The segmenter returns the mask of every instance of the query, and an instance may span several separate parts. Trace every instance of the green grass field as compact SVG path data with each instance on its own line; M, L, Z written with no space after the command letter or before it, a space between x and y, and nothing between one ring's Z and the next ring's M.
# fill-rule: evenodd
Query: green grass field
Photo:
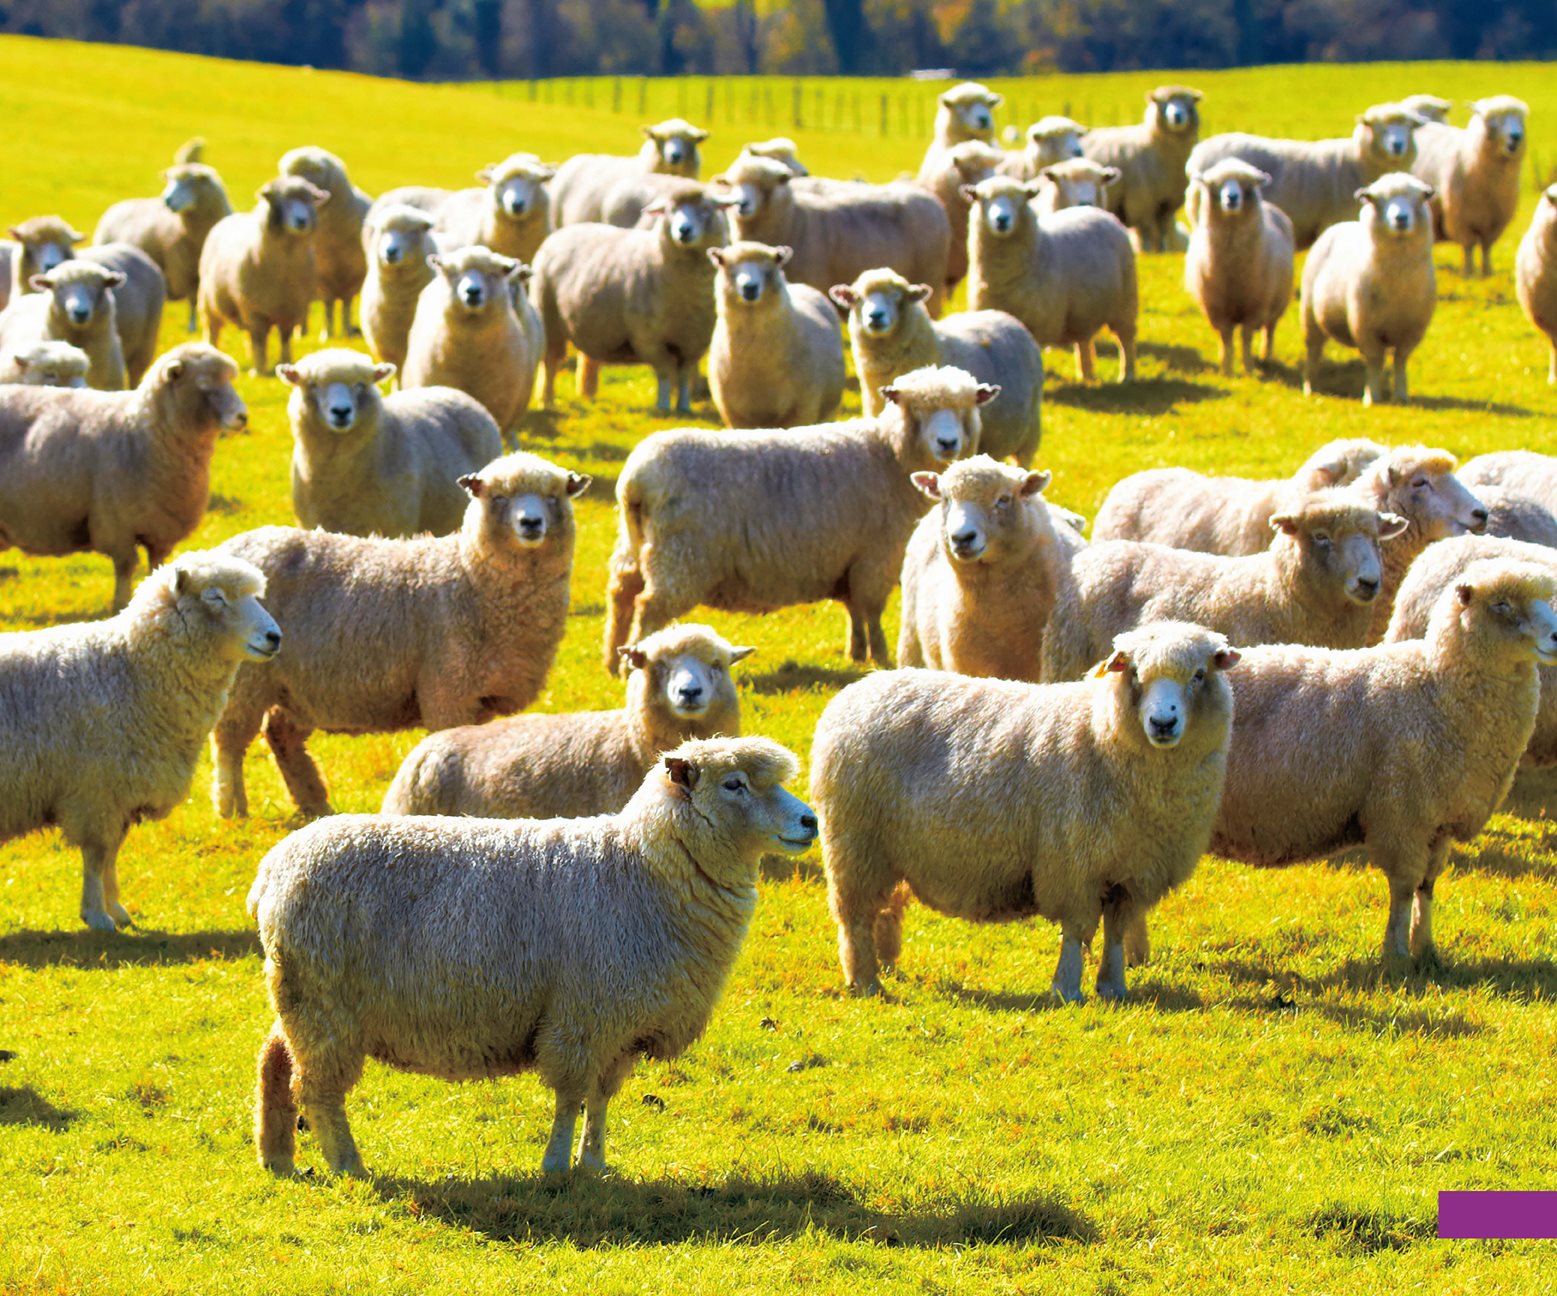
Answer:
M772 867L751 936L706 1038L676 1063L643 1065L615 1104L612 1177L553 1186L536 1174L552 1101L534 1079L459 1087L370 1067L350 1106L372 1182L274 1181L257 1168L249 1142L253 1056L270 1022L244 896L261 854L299 823L261 747L248 764L254 818L234 825L213 817L203 767L189 801L168 820L132 830L120 869L136 931L110 940L78 926L79 856L42 834L0 847L0 1047L16 1055L0 1065L0 1292L579 1292L640 1291L1335 1292L1531 1293L1553 1289L1548 1246L1435 1240L1439 1189L1556 1187L1557 1017L1557 781L1525 774L1484 838L1459 852L1439 892L1441 973L1386 981L1376 972L1386 888L1354 858L1267 874L1210 858L1154 918L1155 963L1134 976L1129 1006L1054 1009L1046 996L1059 936L1047 923L978 928L915 911L888 1002L844 997L818 858ZM409 182L462 185L479 165L521 148L547 155L636 146L636 103L529 102L527 89L445 88L10 38L0 41L0 119L8 124L4 223L56 210L88 231L110 200L154 191L176 145L199 133L241 207L289 146L316 142L340 152L369 191ZM1077 386L1070 356L1053 355L1041 464L1055 471L1053 498L1090 514L1119 476L1154 464L1282 475L1322 441L1346 434L1443 445L1462 455L1516 445L1557 453L1544 348L1513 303L1510 237L1490 282L1461 280L1457 249L1441 252L1440 311L1413 367L1413 405L1363 410L1360 365L1334 352L1316 399L1296 389L1297 313L1282 326L1272 378L1224 380L1213 371L1214 340L1183 294L1177 257L1142 261L1142 381L1127 389ZM1015 104L1125 121L1154 81L1187 78L1205 91L1208 128L1342 134L1367 103L1422 89L1464 99L1506 90L1530 101L1538 160L1557 116L1557 90L1544 66L1421 65L1060 78L1006 85ZM655 427L648 372L619 371L592 408L572 401L526 425L527 446L597 477L581 507L573 619L540 709L617 705L598 658L613 479L630 446ZM710 616L732 638L761 649L740 671L747 728L806 752L816 715L850 678L841 610L820 606L762 618ZM211 509L191 548L290 517L284 386L245 377L251 431L218 444ZM106 559L31 560L0 553L0 629L106 615L112 578ZM314 740L339 810L372 810L415 734ZM915 165L922 141L845 127L794 132L816 171L887 178ZM749 138L789 128L742 112L744 84L711 123L710 171ZM651 118L678 110L671 82L652 86ZM182 310L169 310L164 342L182 341Z

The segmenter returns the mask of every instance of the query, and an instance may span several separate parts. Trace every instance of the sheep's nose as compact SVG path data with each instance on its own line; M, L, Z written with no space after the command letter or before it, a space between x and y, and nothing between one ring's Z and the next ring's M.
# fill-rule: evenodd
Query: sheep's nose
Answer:
M873 328L878 329L884 326L886 322L886 315L884 311L877 310L873 310L867 313L866 319L868 324Z
M760 291L758 285L751 283L745 283L741 285L740 292L743 299L749 302L757 300Z
M1359 577L1356 582L1356 590L1360 598L1364 601L1371 601L1377 594L1379 587L1379 581L1375 578L1367 578Z
M1179 726L1179 719L1177 715L1172 715L1166 718L1155 716L1149 717L1148 722L1150 733L1153 738L1162 739L1172 738L1177 734Z
M329 411L331 422L338 427L345 427L350 421L352 412L350 407L334 406Z
M84 323L90 318L90 312L88 308L78 305L74 305L69 308L69 316L73 323L80 324Z
M482 297L481 289L475 286L467 286L462 291L462 297L466 304L473 306L480 304Z
M958 439L942 437L938 437L935 442L937 450L945 456L950 457L956 453L959 444Z
M953 547L960 551L970 550L976 545L978 537L976 531L968 530L957 533L950 537Z
M281 635L278 629L265 632L264 641L267 647L273 652L279 649L281 642Z
M677 694L678 701L685 705L693 705L700 701L703 695L703 689L699 686L684 686L678 689Z
M1485 532L1489 521L1489 514L1487 509L1483 507L1478 507L1472 510L1472 524L1470 529L1477 534Z
M518 518L518 526L521 533L527 537L534 537L539 535L543 528L543 520L537 517L526 515Z
M1395 229L1405 231L1408 227L1409 223L1407 217L1403 214L1396 214L1392 219L1391 223Z
M229 426L235 429L242 429L246 428L248 421L248 414L244 411L240 411L230 417Z
M807 813L800 816L800 825L809 832L815 835L819 830L819 822L817 816L811 813Z
M995 217L994 224L995 228L1002 232L1008 230L1011 224L1011 218L1003 213Z
M389 246L384 251L384 260L389 264L397 264L401 259L403 254L398 246Z
M683 223L676 226L674 235L679 243L688 244L694 242L697 236L697 230L689 223Z

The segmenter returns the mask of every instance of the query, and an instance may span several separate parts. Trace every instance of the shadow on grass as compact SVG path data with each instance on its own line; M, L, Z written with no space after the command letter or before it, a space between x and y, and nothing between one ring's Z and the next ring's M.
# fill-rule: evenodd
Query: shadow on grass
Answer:
M1401 970L1386 968L1381 957L1351 958L1331 970L1312 976L1294 972L1276 961L1218 960L1207 970L1226 976L1236 984L1275 984L1314 998L1334 989L1370 992L1383 990L1438 1002L1441 990L1477 988L1499 996L1550 998L1557 994L1557 964L1539 959L1455 958L1452 944L1440 947L1439 961L1429 966L1417 965ZM1408 1014L1384 1004L1375 1015L1381 1026L1394 1021L1400 1029L1463 1035L1478 1033L1479 1028L1455 1014ZM1323 1011L1339 1020L1347 1015L1358 1017L1372 1011L1365 1007L1299 1002L1299 1009Z
M1344 363L1321 363L1314 386L1315 394L1360 401L1365 388L1366 367L1361 360ZM1520 418L1535 417L1538 412L1528 408L1490 400L1472 400L1455 397L1424 395L1414 391L1408 399L1407 408L1444 411L1462 411ZM1293 368L1292 385L1301 387L1301 368ZM1391 367L1386 370L1386 390L1393 391L1393 371ZM1413 376L1413 387L1418 380ZM1408 367L1408 373L1417 374Z
M256 930L174 933L135 929L118 935L83 929L75 931L19 931L0 936L0 963L31 967L61 966L109 969L130 966L150 966L260 956L262 951Z
M1228 393L1219 388L1178 378L1139 379L1126 384L1106 380L1094 384L1068 383L1045 391L1044 402L1100 413L1126 413L1156 415L1170 413L1182 405L1226 398Z
M822 881L825 877L820 850L798 857L774 854L764 855L759 862L760 878L766 882L779 882L797 879L810 882Z
M1179 344L1167 344L1152 342L1142 342L1138 344L1138 354L1160 360L1166 369L1177 373L1198 374L1216 373L1218 366L1196 347Z
M1330 1203L1318 1209L1302 1221L1302 1226L1316 1238L1336 1240L1347 1250L1367 1254L1403 1250L1418 1243L1435 1239L1437 1234L1436 1218L1374 1208L1359 1207L1343 1203Z
M1501 810L1526 820L1543 821L1550 810L1557 810L1557 767L1539 767L1523 765L1519 771ZM1557 849L1557 828L1553 828L1554 849ZM1543 830L1549 825L1541 823Z
M64 1132L77 1118L77 1113L57 1107L30 1088L0 1087L0 1126L26 1126L42 1128L55 1133Z
M992 1011L1028 1014L1065 1009L1071 1006L1056 998L1046 986L1037 992L1000 991L971 986L954 979L944 979L937 983L937 992L959 1003ZM1128 977L1128 997L1122 1006L1146 1007L1166 1013L1203 1011L1205 1006L1201 996L1196 992L1143 973L1137 973ZM1084 977L1083 990L1091 1000L1094 991Z
M783 695L799 690L837 690L862 678L869 672L866 666L833 667L803 665L787 660L776 669L762 673L745 675L745 682L754 692L765 695Z

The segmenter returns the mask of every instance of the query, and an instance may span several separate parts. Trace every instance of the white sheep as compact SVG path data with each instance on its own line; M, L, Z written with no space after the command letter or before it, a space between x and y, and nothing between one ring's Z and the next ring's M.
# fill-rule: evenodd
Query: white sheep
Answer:
M76 255L80 260L94 263L124 276L123 282L112 287L115 327L119 336L126 372L126 385L133 387L139 383L157 355L160 330L167 293L166 281L156 262L138 247L120 242L82 249Z
M1122 174L1118 168L1104 165L1082 156L1053 164L1040 170L1037 179L1042 183L1037 195L1032 201L1041 217L1073 207L1093 207L1106 209L1109 205L1108 191L1120 181Z
M1473 272L1475 248L1480 248L1482 277L1491 274L1491 248L1513 220L1519 203L1519 174L1526 155L1528 107L1523 101L1504 95L1474 101L1470 123L1463 129L1436 122L1426 122L1416 130L1417 157L1411 172L1434 188L1432 207L1439 239L1462 246L1466 276Z
M368 243L368 271L361 291L360 320L365 341L376 358L403 369L407 344L420 295L436 274L427 259L437 252L432 215L404 204L376 207L365 225L364 236Z
M1557 384L1557 183L1545 189L1536 204L1530 224L1518 247L1515 265L1515 287L1518 300L1527 318L1547 338L1549 346L1548 383Z
M1084 157L1084 151L1081 141L1088 128L1068 117L1051 115L1043 118L1029 126L1025 134L1026 146L1021 152L1006 153L998 169L1000 173L1022 181L1036 180L1044 168L1070 159Z
M993 110L1004 100L1001 95L978 83L964 81L939 95L933 138L924 155L918 174L919 183L928 184L941 167L943 154L955 146L970 141L994 145L994 123Z
M949 237L945 289L948 296L966 276L968 267L967 240L968 206L960 194L964 186L978 183L996 172L1004 156L1001 150L979 141L966 141L940 153L938 165L920 181L940 202L949 222Z
M1489 510L1487 533L1548 545L1557 544L1550 518L1557 517L1557 458L1531 451L1516 450L1483 454L1468 461L1458 469L1457 478Z
M321 338L345 338L355 331L352 321L352 303L363 284L368 264L362 238L364 222L373 200L350 181L344 162L337 156L319 147L304 147L290 150L277 162L280 177L300 177L329 196L319 215L315 252L318 297L323 306L324 316Z
M1454 105L1452 101L1429 94L1414 94L1405 97L1399 101L1401 106L1413 112L1427 122L1446 122Z
M99 390L118 391L125 387L126 377L124 354L118 328L113 290L125 283L124 273L85 260L67 260L48 272L32 276L29 282L32 292L13 299L0 316L0 351L20 351L38 342L57 341L69 343L88 355L87 385Z
M47 274L64 261L74 256L76 245L84 241L85 237L60 216L45 216L31 218L7 229L14 241L10 267L10 301L39 290L32 282L35 276Z
M66 342L48 340L34 343L0 355L0 384L21 384L25 385L80 388L86 386L90 359L83 350Z
M641 129L645 139L636 156L576 154L560 165L549 185L554 223L559 228L572 224L602 222L604 198L621 179L652 172L697 179L701 166L700 146L710 133L677 117Z
M1174 245L1176 214L1183 203L1186 164L1198 142L1200 121L1198 105L1203 96L1198 90L1176 85L1164 85L1147 92L1144 121L1137 125L1089 129L1081 140L1084 155L1099 164L1119 169L1120 178L1109 194L1109 209L1138 236L1143 251L1168 252Z
M532 262L541 244L553 229L548 184L557 172L533 153L516 153L477 172L481 187L455 191L438 206L436 224L439 245L445 252L476 243L528 264Z

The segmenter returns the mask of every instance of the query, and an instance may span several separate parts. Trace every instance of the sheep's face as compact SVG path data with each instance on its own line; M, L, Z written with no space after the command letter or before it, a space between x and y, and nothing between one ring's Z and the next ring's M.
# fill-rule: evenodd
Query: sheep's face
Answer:
M264 589L264 577L256 567L232 558L195 553L173 561L172 590L184 628L198 627L220 645L228 660L262 662L274 658L281 649L282 634L275 621L259 601Z
M852 285L838 285L831 289L829 295L838 307L849 312L851 330L873 338L884 339L894 335L905 315L912 311L915 304L927 300L932 291L929 285L912 284L894 272L874 271L863 275Z
M1083 157L1082 137L1086 128L1068 118L1050 117L1043 119L1029 127L1027 134L1028 148L1033 161L1039 169L1065 160Z
M786 280L782 268L792 256L791 249L744 242L725 248L709 248L709 258L718 269L719 299L724 308L751 308L764 303L777 303L786 296Z
M696 625L674 626L618 650L626 667L635 673L629 684L629 695L641 691L654 711L677 725L706 720L724 720L728 734L738 733L738 702L730 668L756 650L732 645L707 626Z
M1328 443L1317 451L1298 470L1295 479L1300 488L1310 491L1348 485L1357 479L1365 469L1389 452L1384 447L1368 439L1344 439Z
M1195 182L1200 184L1211 199L1210 211L1213 217L1236 219L1248 212L1257 212L1260 205L1260 189L1270 182L1270 175L1237 159L1226 159L1194 177Z
M663 755L661 766L647 777L671 803L677 824L677 836L702 873L718 885L735 888L752 883L756 858L766 850L800 855L810 848L818 836L818 820L810 808L781 785L795 776L798 765L791 752L764 738L723 738L689 741Z
M1370 603L1378 594L1384 574L1379 545L1405 532L1407 521L1391 513L1378 513L1370 506L1341 500L1317 499L1272 516L1273 547L1294 546L1300 563L1312 582L1321 588L1338 591L1348 600L1361 606Z
M258 191L258 197L267 207L267 222L270 228L293 237L310 237L317 229L318 209L329 200L329 193L306 179L296 176L283 176L269 182Z
M1092 678L1104 681L1107 701L1121 717L1128 714L1135 723L1122 726L1126 733L1140 732L1151 749L1177 748L1193 730L1201 739L1194 748L1225 746L1230 729L1233 695L1223 675L1237 663L1239 655L1222 635L1190 623L1158 622L1116 636L1111 655L1094 669Z
M1363 482L1381 507L1406 518L1424 543L1468 533L1484 534L1488 521L1488 510L1455 475L1456 461L1448 452L1417 447L1401 447L1375 463Z
M544 208L545 185L555 174L555 168L542 164L536 156L521 154L479 171L476 178L489 187L490 201L499 213L510 220L520 222L534 216Z
M1196 133L1199 127L1198 103L1203 96L1200 92L1186 87L1167 86L1156 88L1148 94L1147 99L1149 106L1148 115L1155 127L1170 134L1181 135Z
M1003 156L1001 151L980 141L967 141L954 147L947 152L946 157L952 178L960 185L978 183L994 174Z
M70 260L46 274L34 276L30 284L36 291L52 293L53 299L52 312L63 318L70 329L84 330L96 318L112 309L112 290L122 285L127 278L124 274L90 262Z
M1387 172L1408 170L1416 160L1417 148L1414 133L1415 127L1424 124L1424 120L1398 103L1372 106L1357 119L1354 137L1358 144L1361 156L1369 160L1376 169Z
M651 201L643 210L643 215L653 217L662 237L677 247L694 250L722 246L727 240L728 232L723 210L737 205L738 198L716 196L694 185L689 192L665 195Z
M725 175L716 177L711 183L729 188L735 201L732 205L738 222L752 222L771 206L784 202L790 194L789 185L792 174L782 163L761 157L743 157Z
M939 100L942 123L953 138L990 140L994 130L993 110L1002 100L1002 96L976 83L964 83L944 93Z
M907 373L879 392L890 407L896 407L899 421L898 452L900 460L911 466L945 465L977 452L981 428L979 408L1000 394L1000 386L979 383L972 375L952 367L927 367Z
M453 309L458 316L481 316L490 310L511 309L512 298L508 284L512 280L522 282L530 277L531 271L518 260L500 255L478 245L447 254L435 254L427 257L427 264L443 277L448 287Z
M397 367L391 363L376 364L368 357L355 352L335 349L316 353L295 365L282 365L277 367L277 376L294 387L293 403L294 427L319 426L339 435L347 435L376 420L363 418L366 413L376 414L381 406L381 398L376 384L392 377Z
M699 172L701 162L699 144L708 138L708 132L680 119L672 119L653 126L642 127L646 140L643 151L650 157L652 171L695 178Z
M21 283L29 286L33 276L48 274L74 255L75 246L84 240L84 236L59 217L38 217L9 228L8 234L20 244Z
M1533 655L1541 666L1557 665L1557 615L1551 603L1557 595L1557 579L1537 564L1498 559L1483 559L1468 565L1452 588L1443 592L1432 619L1453 618L1462 631L1514 658L1527 659Z
M77 347L61 342L44 342L35 345L26 352L12 356L15 381L23 385L84 388L90 363L88 356Z
M1432 186L1404 172L1394 172L1356 192L1355 196L1361 204L1361 221L1377 237L1402 240L1429 239L1433 230L1429 202L1435 193Z
M1045 471L1031 472L999 463L985 454L956 464L942 474L922 472L911 475L920 492L939 504L940 544L955 566L993 563L1018 547L1021 537L1030 536L1038 525L1043 503L1039 496L1052 477Z
M391 270L401 266L410 266L424 262L434 249L431 233L434 222L430 215L409 207L395 207L381 216L379 230L375 239L374 256L381 268Z
M996 176L985 180L974 186L964 186L960 192L965 200L978 205L978 220L987 234L999 239L1008 238L1023 229L1029 217L1027 205L1029 199L1039 193L1040 185L1035 181L1031 186L1005 177Z
M1045 168L1040 174L1053 187L1049 199L1051 210L1057 211L1073 207L1105 207L1107 190L1120 179L1121 173L1117 168L1101 165L1084 158L1079 158Z
M466 529L473 525L493 546L537 551L549 541L571 543L573 532L572 501L589 487L592 479L586 475L569 472L533 455L521 452L504 456L477 472L459 478L459 483L474 500L467 512Z
M165 207L174 214L192 213L210 209L225 202L225 191L215 171L204 164L183 164L163 171L165 185L160 197Z
M329 194L344 191L350 187L343 161L326 150L314 147L304 147L289 151L279 160L278 171L281 176L300 178Z
M741 156L767 159L779 163L789 170L792 175L803 176L809 175L809 171L799 159L795 142L786 137L777 137L770 140L747 144L743 147Z
M212 424L226 430L240 430L247 426L247 408L235 386L238 372L236 364L221 351L202 343L186 343L172 349L161 358L143 380L143 385L159 385L171 392L178 407L196 426L208 427Z
M1472 105L1473 125L1479 122L1484 147L1505 158L1516 159L1523 155L1526 139L1527 106L1521 101L1508 96L1500 96L1478 101Z

